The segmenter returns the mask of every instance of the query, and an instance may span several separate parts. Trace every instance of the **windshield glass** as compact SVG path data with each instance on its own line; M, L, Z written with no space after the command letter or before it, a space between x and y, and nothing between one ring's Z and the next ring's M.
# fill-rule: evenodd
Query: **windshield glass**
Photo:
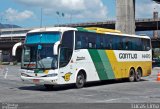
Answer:
M60 41L60 32L40 32L36 33L28 33L27 36L25 43L27 44L31 44L44 43L54 43L58 41L59 39Z
M22 64L22 68L33 69L31 68L50 69L48 68L56 69L57 67L57 56L55 55L53 55L53 46L52 44L48 45L45 44L41 45L25 45L24 48L23 55Z
M53 69L57 68L57 56L53 55L53 45L38 45L37 56L37 68L55 68Z
M37 69L35 68L44 69L56 69L57 67L57 57L59 57L52 52L54 52L53 48L55 43L60 40L60 33L56 32L47 32L43 33L35 33L27 34L27 36L23 50L22 63L22 68L29 69Z
M36 56L37 52L36 54L37 49L36 46L24 46L24 50L23 48L24 51L23 52L22 65L23 68L36 68Z

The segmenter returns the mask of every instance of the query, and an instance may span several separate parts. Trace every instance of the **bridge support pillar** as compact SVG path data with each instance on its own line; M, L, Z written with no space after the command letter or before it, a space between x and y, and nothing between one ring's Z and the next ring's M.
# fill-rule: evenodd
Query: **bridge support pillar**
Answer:
M158 22L156 24L157 30L153 31L153 36L156 40L158 37ZM158 13L156 10L154 13L153 11L153 19L156 21L158 21Z
M117 16L116 23L116 29L122 31L124 33L131 34L135 34L135 0L116 0L116 18Z

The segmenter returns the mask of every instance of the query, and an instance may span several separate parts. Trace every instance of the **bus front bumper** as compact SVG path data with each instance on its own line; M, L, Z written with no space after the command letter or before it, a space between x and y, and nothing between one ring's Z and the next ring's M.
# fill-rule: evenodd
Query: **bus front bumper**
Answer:
M47 84L52 85L56 85L57 83L58 77L57 76L55 77L29 77L21 76L22 81L25 83L31 84L42 85Z

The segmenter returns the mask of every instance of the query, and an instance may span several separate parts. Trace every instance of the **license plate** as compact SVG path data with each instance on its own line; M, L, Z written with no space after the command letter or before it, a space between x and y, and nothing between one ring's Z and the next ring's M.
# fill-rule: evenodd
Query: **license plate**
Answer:
M40 81L39 79L33 79L33 83L37 84L41 82Z

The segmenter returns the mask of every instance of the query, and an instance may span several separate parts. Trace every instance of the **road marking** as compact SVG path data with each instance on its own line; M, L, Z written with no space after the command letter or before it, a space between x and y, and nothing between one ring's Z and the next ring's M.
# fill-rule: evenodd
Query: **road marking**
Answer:
M90 97L95 95L85 95L83 96Z
M7 67L4 71L4 77L6 80L8 72L8 68Z
M114 98L116 99L111 99L98 101L99 102L108 102L120 100L126 100L124 99L128 100L130 98Z
M2 74L6 80L8 73L8 68L6 67L4 67L0 69L0 73L2 73Z

